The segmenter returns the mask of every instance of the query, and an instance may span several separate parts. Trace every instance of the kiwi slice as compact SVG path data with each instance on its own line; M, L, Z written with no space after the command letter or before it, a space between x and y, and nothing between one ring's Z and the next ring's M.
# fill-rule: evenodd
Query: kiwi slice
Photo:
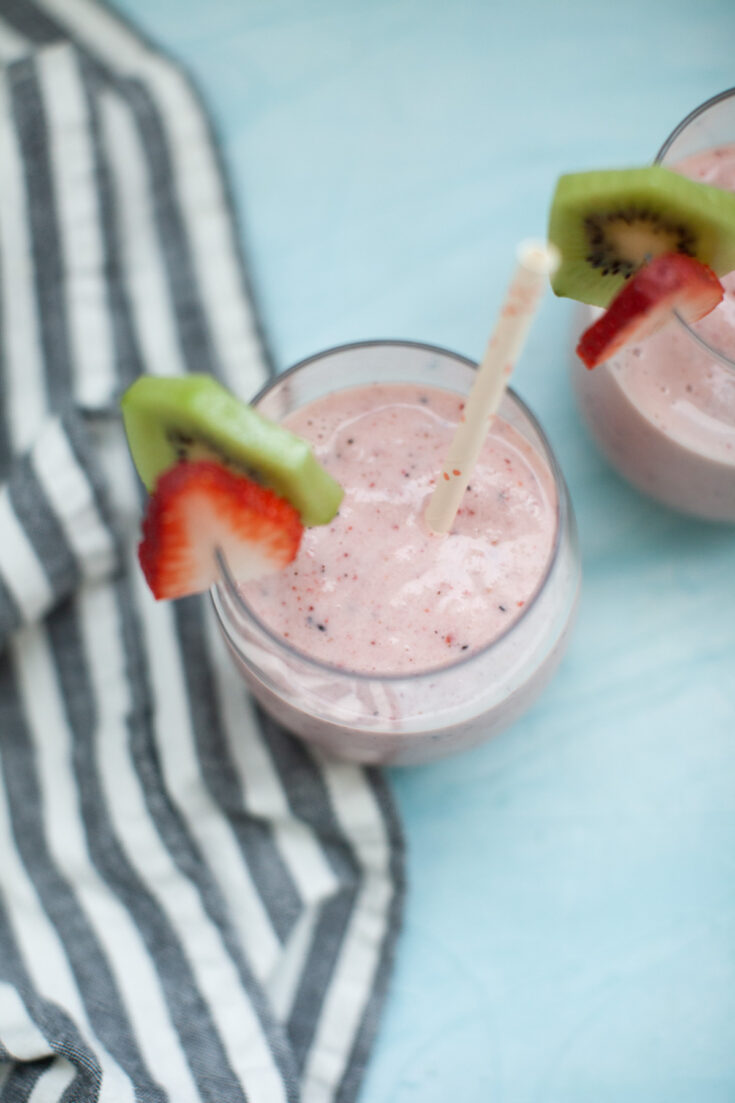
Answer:
M659 165L636 169L586 172L564 175L558 181L550 213L548 238L561 252L561 262L551 281L555 294L606 307L625 282L648 259L666 253L682 253L697 259L722 276L735 268L735 194L687 178Z
M194 374L182 377L141 376L122 396L121 409L129 447L137 470L148 490L152 490L159 475L180 461L212 459L269 487L294 506L307 526L326 524L336 515L342 496L342 488L317 461L308 443L238 399L210 376Z

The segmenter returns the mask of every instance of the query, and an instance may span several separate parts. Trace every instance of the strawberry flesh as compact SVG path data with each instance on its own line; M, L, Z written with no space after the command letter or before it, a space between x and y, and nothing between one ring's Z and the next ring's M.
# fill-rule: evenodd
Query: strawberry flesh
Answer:
M716 307L723 297L724 289L714 272L700 261L683 254L662 254L643 266L630 278L605 311L582 335L577 346L577 353L588 368L593 368L611 357L625 345L642 340L662 326L675 311L688 323L697 321Z
M221 550L235 578L240 582L248 581L283 568L295 558L304 529L297 510L270 490L211 461L179 463L161 475L149 500L142 527L143 537L138 549L140 565L155 599L173 599L207 590L219 577L215 551Z

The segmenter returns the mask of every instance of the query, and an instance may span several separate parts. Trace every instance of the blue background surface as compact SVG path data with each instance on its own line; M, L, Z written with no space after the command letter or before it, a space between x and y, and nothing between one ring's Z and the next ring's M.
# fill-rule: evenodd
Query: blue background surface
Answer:
M607 469L580 427L567 380L572 305L548 296L513 384L541 418L566 472L579 521L585 576L578 626L560 672L538 705L504 736L456 759L391 774L408 837L410 893L394 980L360 1103L725 1103L735 1096L735 529L691 523L645 501ZM562 171L646 162L676 123L703 99L735 83L735 6L728 0L619 0L615 3L453 0L124 0L119 7L186 64L198 81L222 136L263 319L280 367L332 344L372 337L403 337L436 343L479 358L521 238L543 233L554 178Z

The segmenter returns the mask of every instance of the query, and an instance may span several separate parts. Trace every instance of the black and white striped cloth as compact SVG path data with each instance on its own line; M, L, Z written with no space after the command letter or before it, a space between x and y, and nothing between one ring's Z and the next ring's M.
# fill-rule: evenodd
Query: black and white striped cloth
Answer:
M204 598L160 606L150 599L134 563L140 494L115 413L118 395L137 374L211 371L244 396L254 393L267 370L217 153L206 117L184 74L103 6L87 0L0 0L0 1102L345 1103L355 1098L376 1026L393 955L402 899L402 841L384 781L378 773L322 760L257 713L226 655Z

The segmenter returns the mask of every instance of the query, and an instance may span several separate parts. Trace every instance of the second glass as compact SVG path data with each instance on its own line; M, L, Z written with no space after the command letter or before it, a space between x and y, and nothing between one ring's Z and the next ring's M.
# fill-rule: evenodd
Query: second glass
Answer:
M735 272L722 278L727 294L718 308L692 327L678 318L642 343L628 347L612 359L589 372L575 356L572 378L582 414L593 436L608 460L624 477L649 496L683 513L713 521L735 522ZM735 90L728 90L703 104L688 116L667 139L655 161L725 190L735 190ZM582 325L588 325L594 315L591 309L583 311Z

